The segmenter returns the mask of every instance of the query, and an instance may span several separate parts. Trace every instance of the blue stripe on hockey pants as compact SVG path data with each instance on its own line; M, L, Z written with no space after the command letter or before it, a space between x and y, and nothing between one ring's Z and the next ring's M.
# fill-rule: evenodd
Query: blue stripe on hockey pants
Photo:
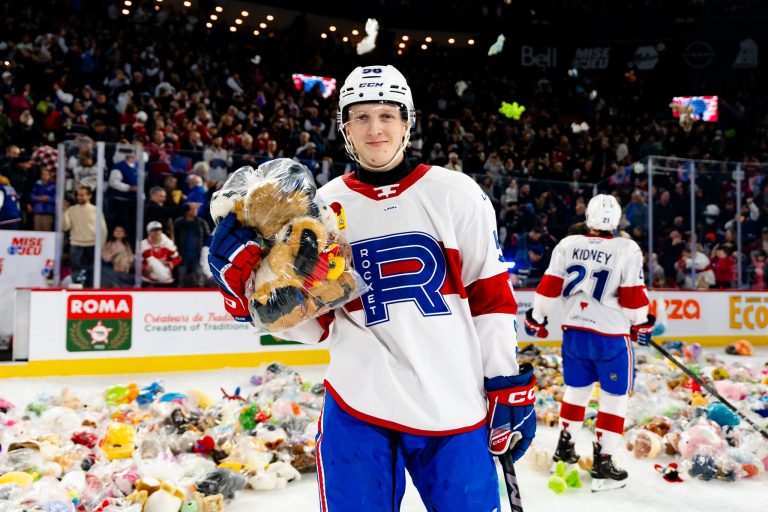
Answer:
M444 436L427 436L411 434L373 425L347 414L327 392L317 439L318 477L321 512L391 512L399 510L406 486L405 468L408 472L429 512L488 512L500 510L499 485L493 460L487 449L487 429L483 427L466 433Z

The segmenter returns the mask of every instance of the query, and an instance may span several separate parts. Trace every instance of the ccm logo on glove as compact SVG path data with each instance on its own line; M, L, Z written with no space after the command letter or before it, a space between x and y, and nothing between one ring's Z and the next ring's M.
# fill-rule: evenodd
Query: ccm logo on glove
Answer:
M493 403L515 406L533 405L535 401L535 378L528 386L509 389L504 389L496 391L491 391L487 392L488 400Z
M511 405L528 405L534 403L535 399L535 390L532 386L527 392L525 390L513 392L509 394L508 403Z

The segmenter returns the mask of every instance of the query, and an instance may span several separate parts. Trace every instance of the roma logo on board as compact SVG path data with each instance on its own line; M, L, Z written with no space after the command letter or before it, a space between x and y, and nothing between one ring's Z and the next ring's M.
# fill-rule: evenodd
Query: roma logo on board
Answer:
M131 346L132 316L132 296L125 294L73 294L68 297L67 304L67 326L66 349L71 352L101 351L112 350L128 350Z

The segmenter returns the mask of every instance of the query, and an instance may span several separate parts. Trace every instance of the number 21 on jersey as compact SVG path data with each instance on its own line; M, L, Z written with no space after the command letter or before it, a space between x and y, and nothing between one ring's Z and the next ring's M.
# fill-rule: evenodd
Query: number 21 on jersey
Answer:
M610 275L610 270L605 268L593 271L588 279L588 269L584 265L578 264L573 264L566 268L566 272L568 275L567 282L563 289L562 294L563 297L568 297L573 294L581 291L585 293L589 293L587 289L590 283L592 284L591 295L596 301L601 302L603 297L608 279Z

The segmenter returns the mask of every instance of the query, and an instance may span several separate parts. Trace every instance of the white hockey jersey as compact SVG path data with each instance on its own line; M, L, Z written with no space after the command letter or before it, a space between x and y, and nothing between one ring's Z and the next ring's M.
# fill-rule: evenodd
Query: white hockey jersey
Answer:
M590 331L611 336L627 336L631 325L645 322L649 303L643 276L643 260L640 248L633 240L621 237L608 237L585 235L573 235L565 238L555 247L549 266L536 290L533 307L535 320L542 321L558 298L562 298L562 329L570 328Z
M336 178L317 192L338 213L340 206L346 227L343 233L352 246L354 266L372 289L345 307L280 333L282 337L310 344L328 339L331 360L325 387L347 412L367 422L407 432L425 435L445 435L472 430L484 425L487 412L483 378L519 374L516 359L516 304L497 237L494 211L489 200L471 177L442 168L420 165L398 183L376 187L359 181L353 173Z

